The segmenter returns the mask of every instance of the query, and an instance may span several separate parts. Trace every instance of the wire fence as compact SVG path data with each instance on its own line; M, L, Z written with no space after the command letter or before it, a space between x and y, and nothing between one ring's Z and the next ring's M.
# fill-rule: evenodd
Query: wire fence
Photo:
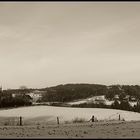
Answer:
M4 126L2 125L6 126L10 126L8 125L12 126L19 125L20 121L19 123L19 117L0 117L0 126Z
M0 126L19 126L36 125L41 125L56 124L58 125L64 123L62 124L66 123L64 124L72 123L76 123L93 122L114 121L125 121L125 119L122 114L116 113L114 114L113 114L106 118L102 119L97 119L99 118L93 115L90 119L89 117L89 120L87 120L83 118L77 117L70 121L68 120L67 122L65 119L65 121L60 117L56 116L58 117L53 117L53 119L50 115L50 117L46 117L46 119L45 120L40 118L36 119L36 118L25 119L25 118L21 116L17 117L0 117Z
M113 114L106 118L98 120L101 121L125 121L125 117L120 113L116 113L114 114Z

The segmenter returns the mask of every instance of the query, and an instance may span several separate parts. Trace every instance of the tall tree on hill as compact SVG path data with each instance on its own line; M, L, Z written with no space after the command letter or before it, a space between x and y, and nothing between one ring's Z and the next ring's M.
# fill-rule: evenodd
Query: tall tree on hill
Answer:
M119 109L120 107L120 105L118 101L116 99L113 104L112 103L111 108L115 109Z

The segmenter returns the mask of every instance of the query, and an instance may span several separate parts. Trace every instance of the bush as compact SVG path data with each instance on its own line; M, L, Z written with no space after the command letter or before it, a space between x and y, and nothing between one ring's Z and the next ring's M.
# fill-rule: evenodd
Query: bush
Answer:
M132 109L132 108L128 101L121 101L119 107L120 105L119 109L124 110L131 111Z
M63 122L66 124L70 124L72 122L68 121Z
M120 107L120 105L118 101L116 99L113 104L112 102L111 108L115 109L119 109Z

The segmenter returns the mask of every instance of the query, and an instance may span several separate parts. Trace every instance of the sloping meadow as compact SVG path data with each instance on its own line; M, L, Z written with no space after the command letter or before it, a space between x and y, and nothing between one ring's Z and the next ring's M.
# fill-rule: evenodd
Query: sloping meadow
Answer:
M35 125L44 124L48 124L67 123L72 123L77 121L82 122L88 122L91 118L93 116L95 117L95 121L101 121L118 120L133 121L140 120L140 113L133 112L120 110L111 109L93 108L76 108L64 107L44 106L32 106L30 107L23 107L11 109L4 110L0 110L0 125L19 125L20 119L21 116L22 118L22 125L30 125L37 124Z

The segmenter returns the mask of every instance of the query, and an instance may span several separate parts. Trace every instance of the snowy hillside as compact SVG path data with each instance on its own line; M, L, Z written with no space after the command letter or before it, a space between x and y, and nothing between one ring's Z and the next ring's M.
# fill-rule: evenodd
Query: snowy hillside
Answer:
M93 114L98 120L110 119L114 119L118 118L119 113L121 116L122 119L123 117L126 121L135 120L140 120L140 113L133 112L127 111L118 110L112 109L91 108L79 108L61 107L43 106L33 106L31 107L22 107L13 109L1 110L0 111L0 116L3 117L11 117L15 116L16 117L21 116L25 119L24 120L30 119L39 118L42 120L45 119L47 120L48 118L54 120L52 119L56 120L57 115L59 117L61 122L67 121L71 121L73 119L77 117L82 118L86 118L84 119L89 120Z

